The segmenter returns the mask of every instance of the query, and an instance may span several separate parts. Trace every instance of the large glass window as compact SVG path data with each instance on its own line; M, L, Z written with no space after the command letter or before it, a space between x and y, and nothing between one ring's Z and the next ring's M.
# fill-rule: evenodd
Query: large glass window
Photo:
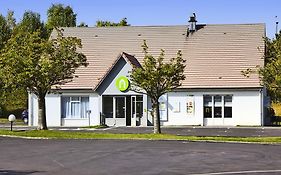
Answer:
M232 96L230 95L223 95L225 96L219 95L205 95L203 96L204 104L204 118L232 118ZM212 111L212 110L214 110L213 114Z
M118 118L123 118L127 117L125 115L126 106L125 105L125 97L115 97L115 113L116 111L115 117Z
M87 110L89 110L89 97L69 97L63 96L61 100L62 118L87 118Z
M228 95L227 95L225 96L224 97L224 117L227 118L232 118L232 96Z
M103 96L103 113L106 119L107 118L113 118L113 97L111 96Z
M214 97L214 118L222 118L222 96L217 95L215 96Z
M212 118L212 96L207 95L205 96L204 97L204 118Z

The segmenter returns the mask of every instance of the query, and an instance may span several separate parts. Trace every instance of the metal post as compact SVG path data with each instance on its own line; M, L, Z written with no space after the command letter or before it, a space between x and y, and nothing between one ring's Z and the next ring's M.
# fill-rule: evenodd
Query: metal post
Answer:
M13 129L13 121L9 122L11 123L10 128L11 132Z
M87 110L86 112L88 116L89 126L91 126L90 115L91 114L91 110Z
M88 113L89 125L90 126L91 126L90 117L89 111Z

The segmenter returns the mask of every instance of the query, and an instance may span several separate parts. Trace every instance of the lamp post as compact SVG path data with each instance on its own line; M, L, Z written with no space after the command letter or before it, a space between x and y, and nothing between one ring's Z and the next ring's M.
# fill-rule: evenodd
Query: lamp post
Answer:
M16 119L15 115L11 114L10 114L8 118L9 122L11 123L11 127L10 129L12 132L13 128L13 123Z

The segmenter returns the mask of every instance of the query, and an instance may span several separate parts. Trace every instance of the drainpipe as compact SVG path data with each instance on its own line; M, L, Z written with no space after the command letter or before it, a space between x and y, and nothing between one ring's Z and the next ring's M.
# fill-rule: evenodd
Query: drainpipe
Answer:
M261 126L264 126L264 105L262 104L264 104L263 89L261 89L259 90L260 96L260 106L261 110L260 114L261 118Z

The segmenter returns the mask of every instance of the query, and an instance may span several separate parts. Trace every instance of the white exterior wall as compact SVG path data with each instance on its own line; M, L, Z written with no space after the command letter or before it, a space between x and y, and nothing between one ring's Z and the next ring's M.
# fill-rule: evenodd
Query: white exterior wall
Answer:
M47 126L80 126L99 125L100 123L100 103L101 105L100 97L98 94L94 93L64 93L60 94L49 94L45 97L46 103L46 112ZM91 110L90 117L90 121L89 118L85 119L62 119L61 116L61 96L89 96L89 110ZM34 94L29 94L29 125L32 126L37 126L38 122L38 100Z
M168 120L167 122L163 122L163 125L202 125L203 121L203 95L191 93L183 92L173 92L168 94ZM189 95L194 95L194 113L192 114L187 114L186 109L186 104L188 96ZM175 106L179 104L179 111L175 111L177 107Z
M168 126L177 125L208 125L206 126L214 125L235 126L239 125L254 126L258 126L263 125L263 93L259 90L228 90L230 91L222 90L213 90L197 91L199 90L192 92L172 92L167 95L168 102L167 103L167 120L160 123L163 125ZM47 125L50 126L86 126L93 125L99 125L100 121L101 103L102 105L101 97L96 93L72 93L55 94L48 94L46 97L46 103ZM213 120L205 119L203 117L203 95L232 95L232 118L224 118L226 119L217 118ZM90 119L66 119L61 119L61 96L89 96L89 109L91 110ZM35 95L29 93L29 126L37 126L38 117L38 101ZM153 122L149 110L151 109L150 100L144 96L144 117L141 119L146 121L142 121L142 126ZM188 96L192 96L194 103L194 111L191 115L186 112L186 105ZM146 123L148 118L149 123ZM179 107L175 106L179 105Z
M263 124L262 117L262 107L263 109L262 102L262 95L257 91L255 92L243 92L237 93L233 99L233 111L234 121L235 125L255 125L259 126Z
M263 108L262 99L262 93L258 90L244 90L222 91L215 91L207 90L209 91L193 92L172 92L168 94L168 121L161 121L162 125L198 125L212 125L216 126L220 125L229 126L245 125L254 126L258 126L263 125L263 121L262 106ZM206 121L203 117L203 95L232 95L232 118L224 118L226 119L216 118L210 121L208 118ZM187 114L186 109L186 105L188 96L193 96L194 102L194 110L193 114ZM178 109L175 105L179 105L179 111L176 110Z
M47 127L48 126L61 126L61 101L60 94L47 94L45 98L46 112Z
M28 96L28 123L29 126L37 126L38 122L38 101L37 97L33 94L29 93Z

